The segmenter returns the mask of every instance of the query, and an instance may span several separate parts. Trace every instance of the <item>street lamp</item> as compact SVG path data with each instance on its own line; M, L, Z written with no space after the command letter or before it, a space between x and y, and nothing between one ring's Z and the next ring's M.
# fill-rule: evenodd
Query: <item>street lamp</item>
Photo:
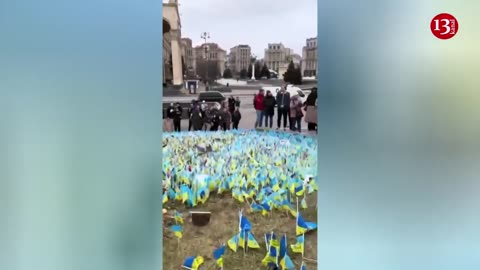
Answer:
M207 32L203 32L201 35L201 37L204 41L204 46L206 62L206 74L205 78L207 84L208 82L208 71L209 65L208 58L209 60L208 55L209 51L207 45L207 39L210 39L210 34Z
M252 75L251 80L255 80L255 67L256 57L253 53L252 56Z

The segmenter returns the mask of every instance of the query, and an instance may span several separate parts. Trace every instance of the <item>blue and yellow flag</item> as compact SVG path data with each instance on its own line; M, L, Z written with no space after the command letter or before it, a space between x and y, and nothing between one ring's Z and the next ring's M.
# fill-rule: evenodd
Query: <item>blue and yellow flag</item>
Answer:
M305 221L300 213L298 213L297 221L296 226L296 236L301 235L307 232L309 228L308 229L308 225L305 222Z
M301 270L307 270L306 266L304 262L302 262L300 269Z
M250 231L252 227L251 224L247 218L242 214L241 213L240 224L240 231Z
M162 203L165 204L167 201L168 203L168 197L166 192L165 194L164 192L163 197Z
M183 234L183 227L180 225L174 225L170 227L170 228L178 238L182 238Z
M232 251L236 252L238 248L239 244L239 235L237 234L232 237L232 238L228 240L227 244L230 249L232 249Z
M226 246L224 245L221 246L221 247L215 250L214 249L213 255L214 259L215 259L218 266L222 268L223 268L223 254L224 256Z
M306 200L306 198L304 197L301 202L301 207L304 209L308 208Z
M281 238L280 242L279 255L279 264L283 270L295 269L295 266L290 258L287 253L287 236L285 235Z
M278 265L278 251L275 247L271 246L270 246L266 255L262 261L262 265L267 266L271 264Z
M184 224L184 221L181 213L177 211L175 211L175 215L174 217L176 222L180 224Z
M248 234L248 242L247 240L248 246L249 248L256 249L260 248L260 246L254 237L254 236L251 232L247 232Z
M182 266L186 268L194 270L198 270L201 265L204 261L203 257L199 256L192 256L187 258Z
M297 243L294 244L290 246L293 253L299 253L303 254L304 252L304 235L299 235L301 236L297 236Z

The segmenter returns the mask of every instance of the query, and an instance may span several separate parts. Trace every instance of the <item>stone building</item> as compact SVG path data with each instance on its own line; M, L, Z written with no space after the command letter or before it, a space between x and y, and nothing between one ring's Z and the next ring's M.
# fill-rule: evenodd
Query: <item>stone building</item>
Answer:
M229 65L228 65L231 70L233 74L238 74L240 73L242 69L248 70L248 68L251 63L251 59L252 55L251 53L251 49L249 45L238 45L230 49L229 60Z
M218 78L218 77L223 75L225 68L226 51L221 48L215 43L204 43L204 44L197 46L193 49L195 68L196 74L204 79L208 78L209 80Z
M170 0L166 3L163 3L163 76L163 81L164 85L173 85L178 86L183 84L182 55L181 30L181 25L178 7L178 2L175 0Z
M279 72L279 69L283 69L289 62L290 56L293 52L292 49L287 48L281 43L270 43L272 44L268 44L268 46L265 50L264 60L268 67L269 68L276 71L277 72Z
M302 65L302 75L306 77L316 77L317 75L318 70L317 63L317 37L312 37L314 38L309 38L306 40L306 44L303 48Z

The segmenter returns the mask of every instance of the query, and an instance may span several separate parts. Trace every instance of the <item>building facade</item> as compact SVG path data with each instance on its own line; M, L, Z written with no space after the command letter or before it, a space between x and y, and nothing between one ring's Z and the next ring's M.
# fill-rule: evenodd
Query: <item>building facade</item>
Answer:
M306 41L306 46L303 47L302 58L302 75L306 77L316 77L317 75L318 70L317 61L317 37L313 37L315 38L308 38Z
M204 78L213 79L223 75L225 68L226 51L221 48L215 43L206 43L195 47L193 51L195 67L196 74Z
M183 38L181 39L182 49L182 54L183 62L185 69L184 74L189 75L193 75L195 74L194 61L193 49L192 44L192 40L188 38Z
M178 8L178 4L176 0L169 0L169 3L163 3L163 26L162 24L163 32L163 83L166 85L183 85L182 55L181 34L181 23Z
M283 69L283 67L289 63L290 55L294 53L291 49L287 48L281 43L270 43L272 44L268 44L268 46L265 50L264 60L267 65L269 68L278 72L280 70L278 69Z
M228 65L231 70L233 74L238 74L240 73L242 69L248 70L248 68L251 63L251 59L252 55L251 53L251 49L249 45L238 45L230 49L229 60L228 59L229 64Z

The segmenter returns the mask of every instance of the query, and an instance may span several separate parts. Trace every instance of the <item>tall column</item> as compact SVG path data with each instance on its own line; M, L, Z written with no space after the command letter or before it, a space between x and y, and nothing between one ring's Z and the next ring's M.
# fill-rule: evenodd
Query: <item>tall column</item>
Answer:
M182 70L181 49L179 39L179 31L177 30L172 30L170 31L171 39L171 46L172 60L173 80L173 84L176 85L183 85L183 74Z

